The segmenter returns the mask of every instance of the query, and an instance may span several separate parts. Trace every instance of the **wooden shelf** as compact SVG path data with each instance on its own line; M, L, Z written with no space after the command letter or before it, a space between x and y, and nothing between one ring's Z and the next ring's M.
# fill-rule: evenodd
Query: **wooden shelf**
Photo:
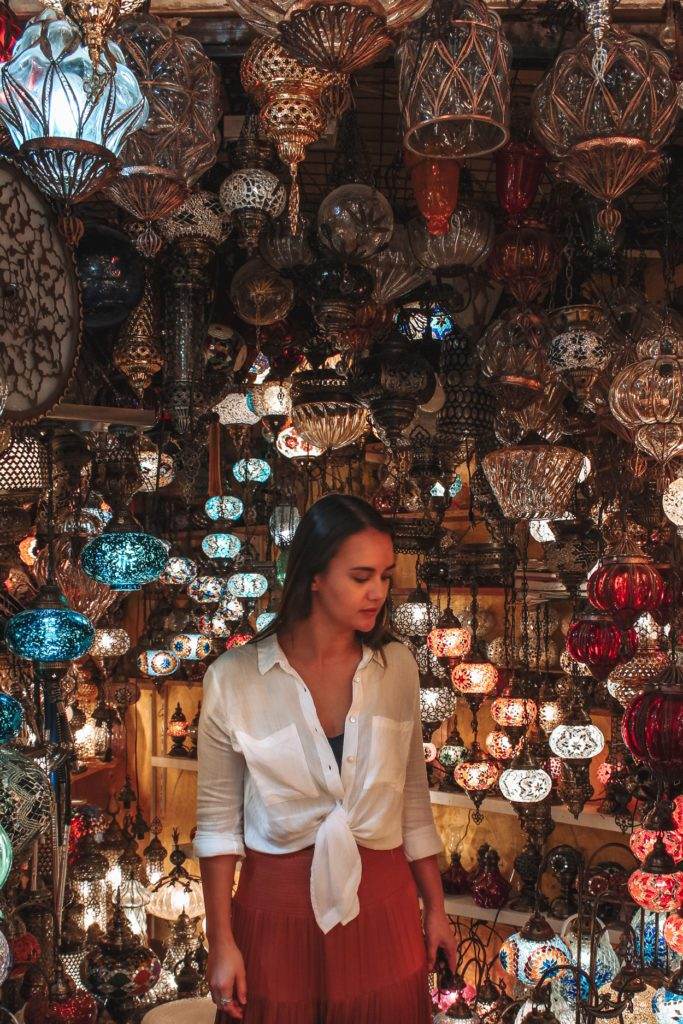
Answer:
M468 894L458 896L444 896L444 902L446 913L452 917L462 917L476 921L496 922L497 924L506 925L518 928L524 925L530 916L532 911L516 911L508 908L496 909L480 908ZM559 934L565 924L565 920L556 918L545 913L544 916L555 932ZM617 929L608 929L608 935L612 941L617 941L622 933Z
M117 769L118 765L118 760L113 760L109 762L104 762L97 760L86 762L87 768L83 771L75 773L73 771L70 776L72 786L73 785L90 778L107 770L113 771Z
M168 769L198 773L198 760L187 757L151 756L151 764L153 768Z
M588 827L608 831L622 833L614 819L591 810L583 811L576 819L565 807L553 806L550 811L554 822L578 827ZM472 810L474 806L468 796L464 793L430 790L431 804L451 806ZM489 813L511 815L517 814L514 808L508 801L501 798L491 797L485 799L481 806L481 810L483 814Z

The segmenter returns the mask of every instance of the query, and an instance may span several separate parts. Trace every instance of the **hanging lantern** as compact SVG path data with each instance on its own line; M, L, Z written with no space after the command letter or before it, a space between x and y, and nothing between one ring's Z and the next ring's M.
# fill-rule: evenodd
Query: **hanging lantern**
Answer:
M678 528L683 527L683 477L678 477L670 482L667 487L662 496L662 506L665 516Z
M669 949L680 956L683 955L683 914L679 911L668 915L663 927L663 937Z
M500 774L499 769L495 762L486 754L475 743L467 757L458 764L454 772L454 779L457 785L467 792L477 811L487 793L496 783ZM475 821L478 817L478 813L474 813Z
M385 196L378 190L362 183L351 183L336 188L323 199L318 209L317 220L317 235L322 245L344 261L350 260L361 262L368 260L391 240L394 228L394 218L392 208Z
M231 560L237 557L241 549L241 540L237 535L223 532L217 532L205 535L201 543L202 550L207 557L216 560Z
M219 77L215 66L195 39L175 32L161 19L149 13L139 13L122 19L118 24L116 39L127 63L143 86L143 93L149 103L149 116L144 126L128 142L122 154L124 166L109 188L109 197L144 227L136 242L143 254L152 257L161 247L161 239L151 226L152 221L166 219L183 204L188 190L214 162L218 145L216 126L219 116Z
M454 4L447 0L437 0L424 18L405 29L399 41L396 52L399 74L399 100L403 122L405 148L421 156L433 158L468 159L492 152L504 144L508 139L510 47L503 32L499 16L479 0L467 0Z
M259 124L265 136L275 145L280 159L290 170L291 180L289 203L290 230L296 236L298 224L299 196L297 177L297 166L304 160L306 147L316 141L323 133L327 124L327 115L322 96L337 80L338 76L301 63L274 40L258 36L251 44L241 61L240 76L244 91L255 99L259 107Z
M683 454L683 338L669 325L653 338L646 337L637 345L638 360L628 365L615 376L609 390L610 410L619 423L632 432L636 447L646 455L664 465Z
M198 572L196 562L187 556L171 556L168 560L165 568L160 577L160 581L167 584L184 586L193 581L196 577Z
M190 874L184 866L186 856L180 848L178 829L173 830L174 848L170 856L173 867L153 888L148 909L148 914L170 921L176 921L183 912L191 919L203 917L205 912L201 881Z
M628 659L633 656L636 648L636 635L634 630L621 631L606 614L589 611L570 623L566 639L567 651L574 660L587 666L595 677L600 680L605 679L622 658Z
M260 573L256 572L237 572L229 577L227 583L227 588L230 594L236 598L254 601L263 596L268 591L268 581L266 577Z
M250 458L246 459L240 459L233 464L232 473L235 480L240 483L261 484L266 483L271 475L271 467L265 460L257 458Z
M531 755L526 745L522 752L514 758L510 766L501 775L499 781L499 787L503 797L513 803L528 804L538 803L548 797L552 788L552 780L550 776L536 761Z
M55 584L47 583L39 590L32 607L9 618L5 625L5 641L10 651L21 658L46 663L64 662L76 660L88 652L94 640L94 628L86 616L70 608L63 594Z
M276 175L264 168L247 168L234 171L220 185L219 195L222 206L228 216L237 215L236 220L240 229L244 247L250 256L257 251L259 235L268 221L279 217L285 208L286 200L286 191Z
M533 985L552 977L553 968L558 969L571 964L571 953L564 940L555 934L549 924L542 915L534 913L520 931L509 936L503 944L499 953L499 961L505 973L526 985Z
M478 346L482 370L489 386L502 400L505 407L514 410L520 410L544 393L550 373L545 352L549 328L547 317L535 310L512 307L491 323L481 337Z
M525 728L531 725L536 720L537 712L537 706L535 700L515 696L503 695L495 699L490 707L493 720L500 726L504 728Z
M294 290L292 282L285 279L259 258L255 257L247 262L233 275L230 287L230 298L238 315L247 323L260 327L267 326L283 319L291 309L294 301ZM242 422L252 423L254 419L250 418Z
M450 217L446 232L442 234L432 233L422 217L409 220L408 229L411 252L421 267L434 271L455 267L476 267L482 265L488 257L495 238L495 222L490 213L483 207L462 199ZM437 161L444 164L450 161Z
M487 264L491 276L511 292L516 301L525 306L536 300L548 290L557 275L559 268L559 250L556 235L539 222L529 220L507 229L496 237Z
M561 177L577 184L607 204L597 218L603 228L613 235L622 218L611 204L658 164L658 149L671 134L677 117L676 89L670 78L668 58L644 40L628 34L620 28L605 26L603 9L597 5L588 9L590 20L595 10L596 23L589 25L596 30L582 38L576 47L562 51L550 71L535 90L532 102L534 128L540 140L556 159L555 172Z
M484 745L489 754L497 761L505 762L511 760L514 756L517 750L517 746L506 732L499 727L498 727L487 734Z
M188 732L189 724L179 702L178 702L175 709L168 722L167 732L172 742L171 748L168 752L168 756L179 757L185 757L189 754L185 744Z
M680 909L683 904L683 871L677 870L675 860L666 852L662 839L658 836L653 849L642 866L631 874L628 881L628 890L635 903L646 910L656 913L666 913Z
M590 408L592 392L602 373L607 367L612 357L612 349L609 339L608 323L600 307L587 305L576 305L559 308L550 315L551 333L547 349L549 366L576 397Z
M21 157L22 165L43 192L51 198L67 203L83 201L108 182L117 167L117 158L129 136L146 122L149 110L133 72L126 66L119 46L108 40L104 42L95 66L75 25L67 19L60 19L51 11L44 11L27 26L14 48L12 58L1 67L0 114ZM102 83L96 89L92 82Z
M24 714L22 706L14 697L7 693L0 691L0 746L8 743L18 735L24 723ZM2 883L0 883L0 890L2 887Z
M208 518L213 521L219 521L223 519L231 521L236 521L241 517L244 511L244 502L239 498L232 495L225 495L221 496L213 496L208 498L204 507L205 512Z
M460 173L460 164L457 160L445 159L431 159L419 156L409 150L404 150L404 159L410 173L411 183L419 211L425 220L429 234L443 236L449 231L450 219L457 205Z
M147 493L152 493L161 488L169 486L175 478L175 464L172 456L166 452L161 452L155 448L143 448L138 453L138 458L141 478L138 490Z
M301 517L299 512L295 505L277 505L269 519L269 529L275 543L280 548L289 546L292 542Z
M137 658L136 663L142 675L154 678L161 678L172 675L179 668L179 659L169 650L162 647L149 646L143 649Z
M452 669L451 676L453 687L462 695L482 698L494 692L498 683L498 671L494 665L487 661L479 660L472 653Z
M427 637L437 620L438 610L430 601L427 593L418 587L408 597L406 601L398 605L392 610L391 617L392 627L400 634L407 637Z
M508 518L526 520L542 518L552 519L561 516L569 504L583 464L583 457L580 452L558 445L544 444L522 444L499 449L485 455L482 461L484 472L503 514Z
M441 766L444 770L452 775L455 769L466 757L468 752L456 725L449 733L445 741L438 749L437 758Z
M632 755L662 777L675 778L683 774L683 683L680 669L674 665L669 665L654 682L654 690L638 695L627 708L622 719L622 737Z
M440 617L437 626L431 629L427 636L427 645L430 651L438 657L452 659L461 658L469 653L471 648L472 638L470 630L462 626L450 607L447 607Z
M151 383L153 378L164 366L164 358L158 343L161 336L156 297L150 275L146 276L143 296L122 327L112 354L113 364L125 377L140 401Z
M303 63L325 71L348 75L374 62L390 43L392 34L400 32L409 21L420 16L429 5L429 0L353 0L349 3L338 0L273 0L266 6L258 0L237 0L233 8L257 33L273 37L278 33L286 50Z
M657 1024L679 1024L683 1017L683 969L679 969L666 984L657 989L652 999L652 1010Z
M118 627L101 627L95 629L93 642L89 650L90 656L96 659L120 657L127 653L130 647L130 636L124 628Z
M495 157L496 181L496 191L499 204L509 218L520 218L534 202L547 161L547 153L539 146L531 143L510 141L503 148L498 150Z
M80 560L83 571L89 576L116 591L134 591L159 578L168 560L168 552L164 544L157 538L144 532L128 512L118 514L101 535L88 542L82 551Z
M596 608L609 614L620 628L627 629L642 613L658 611L664 597L664 581L650 559L642 553L638 554L609 555L602 559L595 571L588 578L587 593L590 603Z

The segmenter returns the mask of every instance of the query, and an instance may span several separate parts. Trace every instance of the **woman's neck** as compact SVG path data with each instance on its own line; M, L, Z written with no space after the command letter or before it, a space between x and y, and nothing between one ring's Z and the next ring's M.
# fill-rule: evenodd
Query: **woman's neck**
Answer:
M335 623L318 615L314 611L306 619L296 621L279 635L278 639L295 655L303 655L307 661L322 662L347 657L352 653L360 653L362 644L354 630L341 631Z

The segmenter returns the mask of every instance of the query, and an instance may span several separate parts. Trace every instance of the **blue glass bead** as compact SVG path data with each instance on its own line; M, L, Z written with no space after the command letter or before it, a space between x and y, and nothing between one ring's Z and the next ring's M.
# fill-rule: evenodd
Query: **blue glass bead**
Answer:
M228 591L235 597L255 600L265 594L268 588L268 583L266 577L258 573L239 572L230 576L227 582Z
M86 616L70 608L64 598L64 607L38 607L22 611L8 620L5 625L5 641L11 652L24 659L49 663L75 660L86 654L94 641L94 628Z
M23 709L20 703L11 695L0 691L0 744L4 744L15 738L20 731L23 723L24 717Z
M249 482L252 483L265 483L269 478L271 474L271 469L268 463L262 459L252 458L250 459L242 459L235 462L232 468L233 475L236 480L241 483Z
M236 535L228 533L217 532L206 535L202 541L202 550L209 558L218 559L233 559L238 555L242 545L240 539Z
M234 521L240 518L244 510L244 504L238 497L231 495L209 497L205 504L205 512L208 518L215 522L224 519Z
M81 565L87 575L117 591L134 591L159 578L169 560L165 545L157 538L141 531L108 531L88 542L81 553Z

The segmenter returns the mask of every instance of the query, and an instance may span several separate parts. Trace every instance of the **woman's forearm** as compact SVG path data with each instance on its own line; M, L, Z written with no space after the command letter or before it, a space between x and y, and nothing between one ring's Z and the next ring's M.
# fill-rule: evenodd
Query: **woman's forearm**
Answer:
M199 859L206 915L206 934L209 946L229 945L234 943L231 922L231 907L235 870L238 857L234 855L223 855Z
M410 867L425 909L439 908L444 910L444 898L442 882L436 854L410 862Z

